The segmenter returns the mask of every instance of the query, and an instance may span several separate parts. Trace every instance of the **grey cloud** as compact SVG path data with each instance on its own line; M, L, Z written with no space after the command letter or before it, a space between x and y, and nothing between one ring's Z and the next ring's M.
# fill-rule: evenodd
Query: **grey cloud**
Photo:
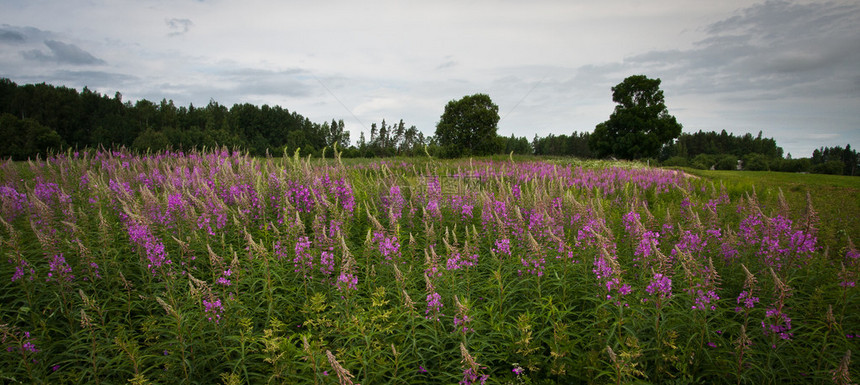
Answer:
M172 18L165 21L168 27L172 31L168 33L168 36L177 36L182 35L188 32L193 24L193 22L189 19L184 18L182 19L176 18Z
M237 84L235 91L239 93L244 93L254 95L278 95L295 97L302 96L307 96L311 94L311 90L315 85L309 82L311 75L305 71L300 69L291 69L279 71L273 71L253 69L241 69L224 73L222 76L225 81L231 82Z
M455 66L459 63L458 62L451 60L449 60L445 62L436 67L436 70L441 70L454 67Z
M829 3L797 4L784 1L769 1L743 10L731 17L708 26L703 30L709 35L689 50L653 51L626 58L623 65L628 68L645 69L661 73L685 92L695 93L732 92L752 91L744 97L779 97L787 95L789 91L818 92L822 93L845 92L853 93L846 84L860 73L856 64L860 59L860 37L855 33L860 21L860 5Z
M307 71L299 69L291 69L280 71L272 71L245 68L211 72L209 81L202 83L179 83L173 82L141 87L137 92L142 97L156 99L166 98L174 100L178 105L186 105L191 102L197 105L205 104L210 98L226 105L237 103L250 103L257 104L261 103L279 104L272 101L284 97L304 97L319 92L323 92ZM289 105L280 104L285 107Z
M55 39L54 34L50 32L41 30L33 27L23 27L6 24L2 24L0 27L0 41L12 42L14 43L37 42L50 39Z
M43 43L49 48L50 52L46 53L38 49L21 52L25 58L33 60L48 62L54 62L77 65L94 65L105 64L105 62L73 44L69 44L54 40L47 40Z
M97 71L77 71L64 70L57 71L51 76L63 83L69 82L75 84L80 84L95 88L116 88L121 91L122 86L139 78L131 75L113 72Z
M0 42L19 43L26 41L24 35L18 32L9 30L0 30Z

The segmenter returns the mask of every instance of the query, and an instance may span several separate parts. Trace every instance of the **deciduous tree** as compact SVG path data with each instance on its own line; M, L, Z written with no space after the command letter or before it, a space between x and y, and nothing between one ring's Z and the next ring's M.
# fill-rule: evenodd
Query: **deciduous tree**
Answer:
M496 140L498 123L500 119L498 112L498 106L494 104L489 96L485 94L476 94L457 100L452 100L447 104L436 129L436 136L438 143L442 148L443 155L447 157L454 157L476 155L487 155L497 153L500 149L500 143Z
M618 104L608 120L597 125L590 139L590 147L600 156L613 156L625 159L634 159L648 157L656 157L663 146L671 142L681 134L682 126L668 111L664 101L663 91L659 88L661 79L650 79L643 75L635 75L627 78L613 88L613 101Z

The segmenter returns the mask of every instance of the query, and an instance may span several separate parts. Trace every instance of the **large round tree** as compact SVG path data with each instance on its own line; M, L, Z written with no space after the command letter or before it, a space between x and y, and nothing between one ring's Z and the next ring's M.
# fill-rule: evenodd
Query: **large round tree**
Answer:
M497 125L500 119L498 112L498 106L494 104L487 94L476 94L470 96L466 96L459 100L453 100L448 103L436 127L436 136L438 143L442 149L442 155L448 157L454 157L476 155L488 155L496 153L499 149L497 138Z
M659 88L661 79L650 79L643 75L634 75L612 88L614 101L618 104L608 120L597 125L594 132L590 137L590 148L602 157L613 156L623 159L636 159L657 156L662 147L680 136L682 127L673 116L669 114L664 101L663 91Z

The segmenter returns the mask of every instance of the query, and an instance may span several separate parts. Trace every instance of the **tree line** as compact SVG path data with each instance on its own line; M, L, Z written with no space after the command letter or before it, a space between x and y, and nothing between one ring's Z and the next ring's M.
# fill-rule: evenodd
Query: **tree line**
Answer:
M255 155L301 148L304 153L314 153L337 144L343 147L349 146L349 133L345 130L343 121L316 123L297 113L278 106L237 104L229 108L214 101L203 107L187 106L176 106L173 101L164 99L157 103L144 99L134 102L124 102L119 91L112 97L85 88L80 92L72 88L42 84L18 85L8 79L0 79L0 135L12 139L0 149L0 158L25 159L51 150L56 151L68 148L125 147L141 151L156 151L172 148L178 150L184 149L222 146L242 148Z
M498 109L488 95L477 94L449 101L433 135L426 135L414 125L407 126L403 119L392 125L383 120L370 126L368 139L362 131L354 143L342 119L318 123L280 106L236 104L229 108L212 100L204 107L176 106L172 100L163 99L157 103L144 99L133 103L123 100L119 91L112 97L85 88L80 92L72 88L43 84L18 85L8 79L0 78L0 133L6 144L0 147L0 158L22 160L68 149L126 147L140 152L224 146L243 149L254 155L293 153L320 156L325 148L337 148L343 157L435 156L452 157L509 154L597 158L650 159L656 164L707 169L734 170L740 164L742 169L860 175L860 156L850 145L819 148L808 158L785 157L774 139L748 134L737 136L726 131L681 133L681 127L667 111L658 80L635 74L613 88L613 99L618 105L609 120L597 125L595 131L527 138L497 135Z

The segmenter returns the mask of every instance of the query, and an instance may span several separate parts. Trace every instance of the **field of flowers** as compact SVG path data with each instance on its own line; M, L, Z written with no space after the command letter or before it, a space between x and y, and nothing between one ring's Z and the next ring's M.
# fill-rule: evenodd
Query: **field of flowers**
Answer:
M849 353L860 345L860 298L856 284L860 270L860 254L851 243L825 245L818 241L819 215L811 204L778 199L766 205L754 194L676 172L621 163L585 167L555 161L471 160L390 160L344 163L338 159L258 158L223 150L139 156L124 152L69 153L41 161L0 163L0 339L0 381L7 383L385 384L389 383L532 384L557 383L847 383L859 375Z

